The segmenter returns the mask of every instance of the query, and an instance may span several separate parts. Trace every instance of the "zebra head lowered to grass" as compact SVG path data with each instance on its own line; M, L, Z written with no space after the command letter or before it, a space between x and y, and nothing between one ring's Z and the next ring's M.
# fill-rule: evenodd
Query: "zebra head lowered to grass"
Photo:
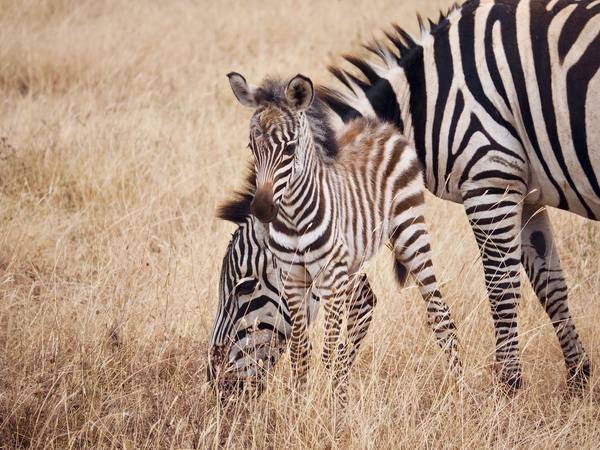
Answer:
M521 386L521 364L518 352L517 309L520 298L519 267L521 263L554 327L573 387L586 384L590 373L590 361L579 338L567 304L567 288L545 206L554 206L598 221L600 214L600 1L550 0L479 1L469 0L427 25L421 22L421 39L415 39L399 27L387 34L389 42L376 42L366 47L375 55L374 61L350 56L345 58L359 71L359 75L334 67L330 71L343 83L345 92L324 88L321 93L325 102L346 122L362 115L392 122L414 143L425 174L426 187L437 196L463 204L480 249L495 329L499 378L513 388Z
M222 391L230 391L245 380L258 379L260 367L254 362L260 360L268 366L273 365L279 357L289 330L289 315L286 304L279 299L279 279L273 260L265 241L266 233L261 223L252 219L249 213L249 206L252 199L252 192L248 192L225 205L219 210L219 217L237 224L238 228L233 233L221 266L218 309L210 339L210 349L208 369L208 380L212 381L218 378ZM260 339L256 340L256 331L260 331Z
M238 226L232 236L222 263L220 280L218 309L210 339L208 374L209 381L216 383L221 393L225 396L238 392L246 386L262 389L267 376L280 357L292 332L288 307L281 293L281 282L275 261L266 241L268 231L263 224L250 214L250 206L254 197L255 180L251 177L244 192L239 193L219 209L219 217ZM365 274L360 274L352 294L353 298L348 310L346 362L348 369L352 366L369 327L376 300ZM313 294L308 297L308 321L312 322L318 310L319 299Z
M303 387L307 377L309 345L307 333L308 313L305 298L309 287L322 299L325 312L325 341L323 359L325 365L333 370L335 386L344 394L345 378L339 362L343 360L338 350L344 306L348 302L351 277L388 242L393 250L397 266L414 275L427 308L428 318L439 343L447 352L452 368L458 371L457 343L454 324L438 289L433 267L428 233L424 221L424 187L420 164L415 151L393 125L362 119L355 120L336 135L330 125L324 105L315 94L311 80L299 74L287 82L267 79L259 86L249 85L241 74L229 73L231 88L241 104L255 109L250 124L250 148L253 156L256 188L250 211L269 226L269 247L280 269L284 295L288 304L291 323L290 355L296 382Z

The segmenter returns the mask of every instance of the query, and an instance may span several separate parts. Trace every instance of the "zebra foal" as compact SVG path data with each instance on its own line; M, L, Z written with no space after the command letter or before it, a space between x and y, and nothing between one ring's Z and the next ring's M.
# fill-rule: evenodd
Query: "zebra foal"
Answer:
M296 383L302 387L307 379L309 346L307 332L308 314L305 294L311 287L322 300L326 322L323 360L326 367L332 369L336 386L343 387L343 377L338 348L342 321L342 314L350 277L388 241L394 252L397 270L408 272L414 276L427 306L428 319L439 343L446 351L453 370L459 370L455 326L438 289L432 263L429 237L424 220L424 183L417 154L393 125L361 119L351 122L338 137L329 124L324 105L315 94L312 82L300 74L286 83L266 79L260 87L249 85L241 74L229 73L229 81L236 98L245 106L256 108L250 123L250 146L254 159L256 190L251 206L251 213L269 227L268 244L280 268L284 295L288 304L292 326L290 348L291 361Z

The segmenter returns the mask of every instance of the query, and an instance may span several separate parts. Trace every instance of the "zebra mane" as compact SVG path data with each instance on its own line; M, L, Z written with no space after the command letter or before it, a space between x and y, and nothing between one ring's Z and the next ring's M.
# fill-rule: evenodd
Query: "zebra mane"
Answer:
M339 152L337 141L331 122L328 105L320 98L318 88L315 97L311 105L306 111L307 116L317 153L322 159L327 160L335 159ZM268 78L262 82L257 91L256 96L257 103L269 103L282 105L286 105L285 90L286 82L280 79Z
M473 11L479 4L479 0L468 0L461 4L455 3L445 13L440 11L437 21L430 19L425 20L419 15L417 15L421 38L417 40L397 24L392 25L392 31L384 31L387 40L375 39L370 43L362 45L369 53L373 54L379 59L379 63L372 61L368 58L351 55L342 56L352 67L358 71L358 77L350 71L332 65L328 67L331 74L343 84L345 93L335 88L325 87L318 87L319 96L326 105L345 122L361 116L376 116L382 120L395 121L393 115L399 112L390 109L374 112L368 97L373 94L372 88L386 73L395 68L408 66L415 57L421 54L423 49L421 42L428 37L435 37L449 28L451 15Z
M253 199L256 185L256 178L254 170L249 170L245 182L244 187L234 193L231 199L220 205L217 209L217 217L222 220L228 221L239 225L243 224L251 215L250 206Z

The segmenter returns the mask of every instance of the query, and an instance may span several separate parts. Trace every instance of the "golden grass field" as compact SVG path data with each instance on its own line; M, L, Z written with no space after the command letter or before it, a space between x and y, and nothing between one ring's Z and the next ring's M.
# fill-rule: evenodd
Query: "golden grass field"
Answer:
M461 207L429 197L428 219L433 236L437 273L459 329L465 373L458 384L445 380L445 361L427 328L423 304L414 287L396 288L388 250L367 267L380 304L351 382L350 405L341 415L343 428L336 438L333 417L321 379L325 376L316 351L305 401L295 404L288 398L289 362L283 359L266 394L221 410L205 379L207 341L217 304L219 268L233 225L216 221L213 210L240 181L249 153L246 148L249 113L233 99L225 74L236 69L255 82L267 74L293 75L300 71L319 82L332 83L325 68L394 21L416 32L415 11L431 17L449 1L343 1L301 2L287 0L233 1L0 0L0 448L69 448L340 448L487 447L498 448L597 447L600 442L600 382L592 376L590 393L567 396L563 358L551 326L526 281L519 313L525 388L513 397L504 396L493 382L493 332L478 253ZM570 304L583 341L596 367L600 367L600 225L554 210L551 214L570 288Z

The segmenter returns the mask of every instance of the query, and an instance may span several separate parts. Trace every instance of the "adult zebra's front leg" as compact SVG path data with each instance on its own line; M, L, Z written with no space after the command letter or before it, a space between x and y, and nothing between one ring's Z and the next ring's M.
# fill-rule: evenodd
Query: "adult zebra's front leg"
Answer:
M521 190L510 187L472 187L463 194L463 203L482 256L486 286L490 302L496 338L496 359L499 366L499 377L510 389L518 389L521 385L521 365L518 346L517 308L520 298L520 282L519 273L521 257L521 240L520 236L523 195Z
M567 287L561 265L560 259L554 243L550 221L546 210L534 205L525 205L523 213L522 248L522 262L532 286L540 302L544 308L554 328L562 350L569 375L568 381L570 385L577 388L585 386L588 382L591 370L590 360L580 340L568 307Z

